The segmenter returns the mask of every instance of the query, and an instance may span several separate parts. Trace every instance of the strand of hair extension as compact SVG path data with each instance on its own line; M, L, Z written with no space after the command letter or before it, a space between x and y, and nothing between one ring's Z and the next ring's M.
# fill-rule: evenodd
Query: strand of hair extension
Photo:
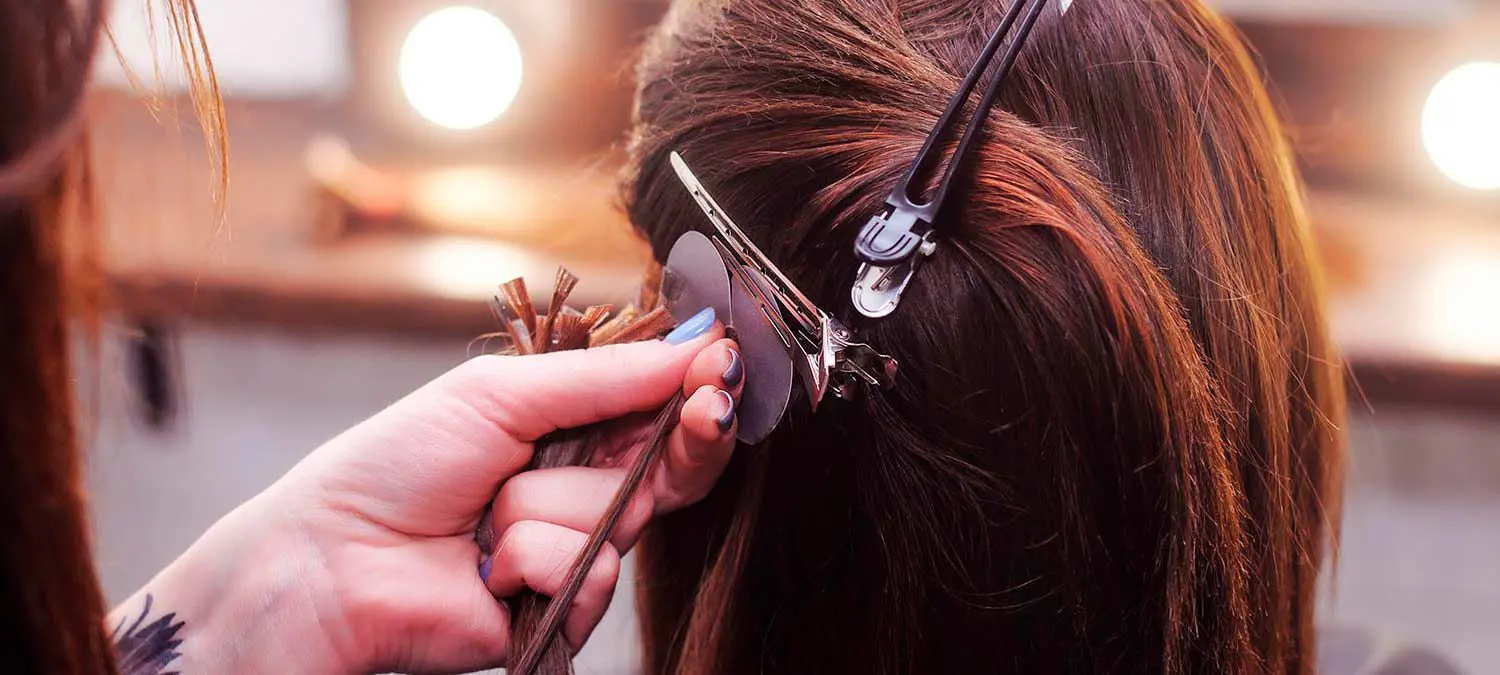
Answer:
M626 306L616 315L610 305L594 305L581 312L565 307L566 299L577 283L577 277L560 268L547 314L538 317L526 286L519 278L501 286L504 299L497 297L491 308L510 339L509 351L518 354L542 353L657 338L676 325L663 303L675 301L683 287L680 277L659 269L646 281L652 292L642 291L640 306ZM650 437L605 518L595 528L556 601L528 590L506 601L513 617L513 645L526 645L527 649L512 649L509 672L548 675L569 675L572 671L570 646L555 638L584 578L612 533L622 512L648 474L670 430L674 427L685 399L680 392L657 416L651 431L632 440ZM538 440L526 471L587 464L595 448L620 432L621 428L635 428L639 415L626 419L553 432Z
M579 278L565 268L559 267L555 281L554 290L547 313L540 320L537 325L534 336L534 350L539 353L554 351L553 330L557 320L566 310L565 304L568 297L575 288L578 282Z
M678 419L686 399L680 391L656 416L649 441L634 461L623 484L614 496L604 517L590 535L583 550L573 564L560 591L548 604L538 623L527 633L521 634L522 626L518 625L517 637L524 647L506 670L513 675L533 675L544 658L550 662L560 653L565 664L570 657L569 646L555 639L587 575L625 510L656 465L656 461Z
M526 284L524 278L515 278L500 286L505 299L505 305L511 308L516 318L521 320L528 333L535 331L537 319L535 307Z

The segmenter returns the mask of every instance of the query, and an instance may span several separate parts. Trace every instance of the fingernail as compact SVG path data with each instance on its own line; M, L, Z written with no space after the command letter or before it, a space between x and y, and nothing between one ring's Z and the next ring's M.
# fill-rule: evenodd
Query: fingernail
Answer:
M482 563L479 565L478 572L481 580L487 582L488 577L490 576L492 564L492 556L486 556Z
M678 326L666 336L665 340L668 344L679 345L690 341L702 335L710 329L715 321L715 313L713 307L708 307L698 313L688 320Z
M733 424L735 415L735 402L733 396L727 391L720 390L718 393L723 399L722 411L716 422L721 433L727 433Z
M477 530L475 540L481 550L487 551L493 549L494 537L493 521L489 514L486 514L479 529Z
M738 351L733 348L729 349L730 363L723 372L722 379L726 387L733 388L739 384L743 376L743 365Z

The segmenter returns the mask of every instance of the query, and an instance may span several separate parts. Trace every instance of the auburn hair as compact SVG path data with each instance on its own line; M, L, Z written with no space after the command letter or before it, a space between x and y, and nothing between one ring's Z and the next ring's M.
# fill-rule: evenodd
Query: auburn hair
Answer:
M86 100L95 57L104 43L107 3L100 0L0 0L0 193L0 542L0 671L79 675L116 672L103 594L94 570L81 471L72 356L79 338L91 335L93 301L97 299L96 237L91 222ZM223 120L207 61L192 0L170 0L166 17L192 70L196 105L205 121L216 157L222 160Z
M890 318L863 321L850 307L854 237L904 171L1009 3L999 0L704 0L677 3L642 58L626 188L629 216L663 260L677 236L705 221L672 173L667 155L679 150L739 224L811 298L903 363L896 387L853 402L830 401L814 416L800 403L766 443L740 448L719 487L703 503L663 518L642 543L640 595L647 673L685 675L776 673L1307 673L1313 670L1316 575L1336 538L1344 409L1341 370L1325 324L1319 277L1296 171L1255 63L1232 26L1197 0L1078 0L1066 15L1047 11L1028 42L936 227L941 239Z

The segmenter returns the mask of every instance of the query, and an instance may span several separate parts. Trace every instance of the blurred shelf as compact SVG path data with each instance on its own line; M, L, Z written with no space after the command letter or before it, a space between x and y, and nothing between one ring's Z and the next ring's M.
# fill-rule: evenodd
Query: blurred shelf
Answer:
M1371 400L1387 404L1408 404L1500 410L1500 211L1488 215L1465 208L1448 209L1436 204L1416 204L1322 191L1311 196L1311 212L1329 274L1329 309L1334 335L1360 387Z
M379 236L327 247L266 252L261 260L244 254L225 261L209 255L187 257L199 261L170 268L160 262L132 267L117 264L108 271L117 306L125 315L177 318L216 323L269 325L294 330L373 332L444 336L474 336L497 328L486 304L500 282L523 276L537 297L548 297L558 265L563 264L583 278L571 302L578 305L602 303L625 304L634 297L639 268L583 265L536 255L490 241L458 237L410 236Z
M633 297L646 254L643 248L621 250L615 260L542 252L501 239L373 232L322 244L314 231L319 201L300 161L310 137L332 127L335 115L312 104L236 104L231 111L232 165L225 226L217 229L210 182L199 133L186 121L182 130L153 120L137 102L108 100L100 107L95 133L107 269L124 315L173 315L198 321L268 324L294 330L371 331L469 337L495 328L485 304L499 282L525 276L536 297L546 297L557 265L566 264L583 278L575 301L624 303ZM1325 191L1314 193L1311 205L1316 234L1329 265L1331 318L1335 337L1366 396L1372 401L1500 409L1500 215ZM590 220L610 212L608 204L571 204L563 198L557 208L580 208L578 219ZM626 227L622 221L591 226Z
M216 322L254 322L301 330L375 331L474 336L495 328L486 303L500 282L525 276L537 297L547 297L558 265L566 265L582 278L573 300L579 304L628 301L632 296L649 253L614 230L593 239L623 242L617 251L600 251L598 242L572 242L552 251L503 238L392 231L361 233L331 240L318 229L325 200L304 169L303 155L311 138L335 127L336 112L312 103L230 103L231 169L224 210L214 206L213 178L200 133L189 111L155 120L139 101L105 97L95 107L96 168L106 269L122 313L164 315ZM628 227L611 203L613 186L581 185L558 185L558 199L522 201L514 218L546 230L574 221L587 233ZM565 166L537 173L563 174ZM574 175L586 173L583 160Z

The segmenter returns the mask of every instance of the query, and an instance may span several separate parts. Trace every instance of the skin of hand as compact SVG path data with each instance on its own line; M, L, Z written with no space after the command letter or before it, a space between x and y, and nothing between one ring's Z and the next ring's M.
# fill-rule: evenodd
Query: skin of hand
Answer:
M549 432L659 409L679 388L690 395L651 481L632 503L586 580L565 624L564 639L579 647L603 615L616 583L620 560L653 516L692 503L707 494L726 464L734 446L734 403L744 383L737 347L714 322L681 344L657 341L523 357L484 356L468 361L315 450L274 485L223 518L177 560L116 611L113 621L136 617L150 593L155 616L171 611L183 622L181 654L169 667L184 672L465 672L504 664L510 645L510 619L502 598L529 588L550 595L559 588L571 562L624 478L625 468L619 456L587 466L518 473L531 458L534 441ZM493 500L492 516L480 523Z

